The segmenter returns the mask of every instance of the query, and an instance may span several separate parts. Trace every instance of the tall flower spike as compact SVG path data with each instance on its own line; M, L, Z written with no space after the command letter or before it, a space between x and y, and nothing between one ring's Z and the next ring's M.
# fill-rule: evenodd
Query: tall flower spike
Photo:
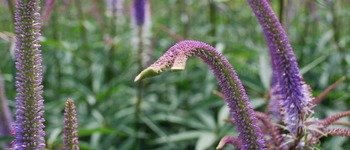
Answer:
M304 122L308 116L312 114L311 108L312 108L312 98L309 91L307 86L301 81L301 77L299 75L299 69L291 46L285 32L276 16L275 15L267 0L247 0L249 3L254 13L262 27L269 47L274 71L273 71L277 76L279 87L277 90L281 96L282 101L279 102L282 110L283 121L287 126L288 129L296 136L303 135Z
M202 42L194 41L181 41L172 47L161 57L153 64L139 74L135 79L136 82L144 78L159 75L167 69L171 67L171 70L182 70L185 68L185 64L188 57L193 56L201 58L209 67L213 71L224 94L234 121L237 125L237 130L240 132L238 136L241 146L243 150L250 149L258 150L265 149L264 141L253 110L249 102L246 94L242 84L233 68L225 57L223 57L221 53L217 52L215 48Z
M144 65L149 63L151 57L150 56L152 52L150 48L150 42L149 38L151 34L150 29L151 25L150 16L150 8L149 4L147 0L134 0L133 5L132 11L133 15L133 26L135 37L134 35L133 41L134 43L138 43L135 48L136 50L137 48L138 62L141 69Z
M43 149L45 145L44 137L45 135L43 122L45 121L42 116L45 111L41 111L44 107L43 103L42 90L43 86L41 85L42 79L42 66L41 64L42 60L39 48L39 41L41 22L39 11L40 0L29 0L25 1L19 0L17 2L15 16L16 47L15 51L16 63L16 67L18 71L16 78L17 95L16 100L16 105L17 111L15 112L16 120L15 130L14 150L30 150Z
M147 1L145 0L134 0L133 7L133 12L135 20L135 22L137 25L141 25L145 23L146 13Z
M79 150L79 148L77 144L80 142L78 142L78 138L77 127L78 127L76 115L75 105L72 99L68 99L66 102L65 108L65 112L64 114L65 118L63 122L65 126L64 127L64 132L63 130L64 138L63 136L64 142L64 150Z

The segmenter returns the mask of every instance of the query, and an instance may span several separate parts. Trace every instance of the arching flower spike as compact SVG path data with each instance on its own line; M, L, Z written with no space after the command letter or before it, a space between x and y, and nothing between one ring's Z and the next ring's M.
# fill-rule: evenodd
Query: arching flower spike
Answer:
M229 107L235 122L237 125L237 130L240 132L238 136L239 141L243 150L254 149L256 150L265 149L264 141L253 110L249 102L246 94L242 84L233 68L225 57L223 57L221 53L217 52L213 47L202 42L194 41L181 41L172 47L161 57L153 64L146 69L141 72L135 79L136 82L147 77L150 77L158 75L165 71L166 69L171 68L171 70L182 70L185 68L185 64L188 57L193 56L201 58L209 67L213 71L224 94Z

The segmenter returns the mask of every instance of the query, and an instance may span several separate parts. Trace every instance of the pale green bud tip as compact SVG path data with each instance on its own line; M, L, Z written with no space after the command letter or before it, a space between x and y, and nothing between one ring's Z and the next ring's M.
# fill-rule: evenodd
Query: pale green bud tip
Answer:
M162 73L163 72L159 71L149 68L148 68L144 70L139 74L138 74L134 80L134 82L137 82L145 78L153 77L158 75Z

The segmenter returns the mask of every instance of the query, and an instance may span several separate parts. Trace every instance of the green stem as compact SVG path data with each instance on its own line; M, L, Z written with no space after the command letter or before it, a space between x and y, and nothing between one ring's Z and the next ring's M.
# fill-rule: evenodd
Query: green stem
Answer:
M3 79L1 69L0 72L0 121L1 119L0 128L0 136L4 137L9 136L11 135L10 130L11 132L12 128L13 121L10 109L8 105L6 97L5 92L4 80ZM9 146L11 145L7 145L5 146Z
M15 6L14 0L7 0L11 15L13 16L11 17L13 22L15 22L15 17L14 19L15 13L14 5Z
M283 24L284 14L284 12L285 0L280 0L279 3L279 20L281 24Z
M136 123L135 127L135 131L137 135L138 138L141 125L141 118L140 120L141 113L142 109L141 111L142 98L144 86L143 87L144 83L143 81L141 82L139 82L137 86L137 101L135 107L135 123ZM138 66L138 70L141 71L143 67L143 55L144 51L143 32L143 25L137 25L136 29L137 31L138 44L137 47L137 56L138 62L137 60ZM137 138L137 142L136 142L139 147L141 146L141 139Z
M81 3L81 0L75 0L76 2L78 13L78 17L81 33L82 42L82 46L83 48L81 49L87 49L88 42L87 37L86 30L84 24L84 15L83 10L82 6L83 7Z
M209 16L211 25L211 29L209 35L210 33L211 38L214 38L212 39L213 43L212 41L211 45L216 45L216 32L217 24L216 20L217 14L217 9L214 1L212 0L210 0L209 9L210 7Z

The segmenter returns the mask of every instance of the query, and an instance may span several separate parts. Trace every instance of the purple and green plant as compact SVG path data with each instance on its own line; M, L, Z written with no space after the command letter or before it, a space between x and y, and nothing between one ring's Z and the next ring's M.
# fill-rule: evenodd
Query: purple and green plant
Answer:
M349 111L344 112L334 115L322 120L313 117L315 105L315 99L311 93L311 89L302 79L294 53L287 36L282 26L269 4L266 0L247 0L263 29L266 40L270 51L273 74L270 96L270 101L268 106L271 113L254 112L249 102L243 87L232 67L225 58L212 47L204 43L195 41L182 41L172 47L161 57L154 63L140 73L135 79L135 82L148 77L157 76L169 68L174 71L184 69L187 58L191 56L196 56L200 58L213 70L214 74L219 81L219 84L232 114L232 122L237 125L237 130L240 132L238 138L230 136L225 136L220 142L217 148L219 149L228 143L233 145L238 149L307 149L319 148L320 138L328 135L343 136L350 137L350 129L333 128L329 129L327 128L341 118L350 115ZM275 123L272 118L278 118Z
M44 100L42 96L43 91L42 78L42 61L39 40L41 24L41 18L39 13L40 7L40 0L30 0L26 1L18 0L17 2L15 15L16 49L15 48L16 67L18 71L16 74L16 85L17 89L16 106L17 109L15 113L16 119L15 123L13 126L13 135L16 139L12 142L14 150L31 150L44 149L46 146L44 137L45 135L44 126L43 122L46 120L43 117ZM65 149L74 150L80 149L77 145L78 141L76 127L77 129L77 122L75 108L72 100L68 99L66 107L64 135L65 135L64 139Z
M150 41L149 37L150 33L150 12L149 5L147 0L134 0L133 2L132 13L132 18L133 24L132 24L134 35L133 40L134 38L133 43L138 43L135 46L137 56L138 70L141 71L148 62L149 64L151 54L150 45ZM140 81L137 85L137 99L135 107L135 133L138 135L141 128L141 122L142 122L140 118L142 111L142 103L143 99L144 83ZM139 145L139 144L135 144L136 148L137 150ZM136 139L139 140L135 143L140 143L141 139Z
M79 150L79 148L77 144L79 143L78 139L78 135L77 130L78 126L76 114L76 108L73 100L72 99L68 99L66 102L65 108L64 119L63 123L65 125L63 130L64 148L66 150Z
M229 63L227 59L213 47L202 42L194 41L181 41L172 47L161 57L154 63L140 73L135 79L135 82L145 78L155 76L163 73L166 69L170 68L175 71L182 70L185 68L185 64L188 57L193 56L201 58L209 67L214 73L225 96L233 118L234 118L234 123L237 124L237 129L240 133L238 136L241 149L264 149L265 146L261 130L257 123L257 119L251 106L242 84L233 68Z
M42 117L44 112L43 98L41 95L43 86L41 85L42 79L41 50L37 49L40 47L38 38L40 35L41 21L39 12L40 8L39 6L40 2L39 0L32 0L26 1L18 0L17 2L15 14L16 50L15 49L16 67L18 71L16 78L17 95L16 100L16 106L17 110L15 113L16 119L14 127L14 134L15 138L13 145L15 150L30 150L41 149L45 147L45 142L44 138L45 134L43 122L46 120Z
M136 77L136 81L160 74L168 68L175 70L183 70L188 57L195 56L202 58L214 72L219 82L233 117L230 121L237 125L238 137L226 136L219 143L218 150L227 144L232 144L238 149L307 149L318 148L320 138L330 135L350 137L350 129L328 128L332 125L350 125L337 120L343 117L350 116L350 111L345 111L323 119L314 118L313 113L315 106L322 98L314 98L311 94L310 87L304 83L300 75L298 65L291 46L285 32L271 8L267 0L248 0L263 29L270 50L273 75L270 98L268 107L269 113L254 112L250 104L246 93L233 68L223 56L212 47L204 43L195 41L183 41L170 48L163 57ZM16 40L16 67L18 71L16 79L16 85L18 93L16 99L16 119L13 132L15 139L13 143L13 149L45 149L43 114L42 79L41 53L39 42L41 23L39 12L40 0L17 0L17 8L15 18ZM64 136L64 149L78 149L77 122L74 101L68 98L66 105ZM140 43L137 43L141 49L146 42L140 41L144 36L143 26L145 22L147 0L135 0L133 7L135 11L135 25L139 31ZM136 115L141 114L140 107L142 91L139 97ZM145 63L148 58L139 61L141 65ZM82 7L79 7L79 16L82 16ZM139 51L140 58L145 56ZM83 17L79 17L80 21L84 21ZM0 99L3 94L0 89ZM79 1L75 2L80 5Z
M268 2L264 0L248 0L249 3L255 15L262 27L269 47L272 63L273 69L274 79L277 79L277 82L275 81L272 86L274 88L273 91L281 95L280 99L282 100L274 104L279 104L282 112L283 122L287 125L289 130L295 135L302 134L303 131L302 122L312 114L311 108L312 106L312 97L310 97L310 93L307 86L302 82L299 74L299 70L298 65L288 38L285 33L279 21L272 10Z
M291 142L294 148L312 147L312 145L318 143L318 139L315 133L326 134L319 130L321 130L328 126L324 124L320 126L315 122L315 118L312 117L314 107L314 98L311 93L311 88L302 81L302 77L300 75L298 65L292 48L288 38L280 22L276 16L267 0L248 0L248 2L251 7L263 30L270 51L273 73L273 78L271 88L270 110L273 110L275 116L282 122L285 127L284 129L288 131L290 136L287 141Z

